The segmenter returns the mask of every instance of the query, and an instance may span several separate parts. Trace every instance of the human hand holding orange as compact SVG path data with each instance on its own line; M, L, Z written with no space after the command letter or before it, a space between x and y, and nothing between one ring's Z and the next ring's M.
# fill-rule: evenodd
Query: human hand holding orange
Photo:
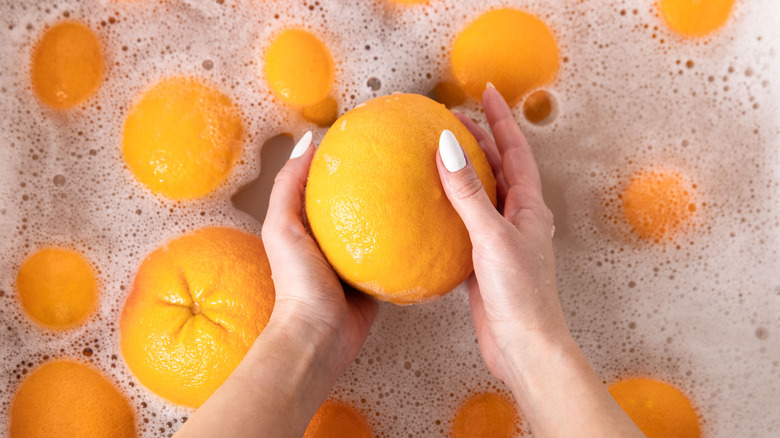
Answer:
M276 177L262 234L272 273L276 295L273 313L267 325L243 360L224 383L179 430L177 437L223 436L238 437L270 436L279 437L301 437L311 418L327 396L338 377L354 359L362 347L377 312L377 303L371 298L344 287L303 225L303 194L309 167L314 153L311 143L311 133L307 133L294 148L290 159Z
M473 168L452 133L444 131L441 136L437 165L445 192L468 229L473 248L474 273L468 280L470 306L483 359L493 375L507 383L512 390L535 435L543 437L590 436L641 437L641 433L610 396L569 332L558 296L552 242L553 218L543 199L539 172L530 147L502 96L495 88L489 86L483 93L483 104L495 141L473 121L462 115L458 115L486 153L497 180L498 210L494 208Z

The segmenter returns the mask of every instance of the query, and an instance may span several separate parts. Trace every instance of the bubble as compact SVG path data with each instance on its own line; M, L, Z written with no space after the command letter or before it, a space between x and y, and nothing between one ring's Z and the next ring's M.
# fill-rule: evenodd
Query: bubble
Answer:
M764 327L758 327L755 332L756 337L761 340L766 340L769 336L769 331Z
M66 178L62 175L57 175L53 177L53 182L55 186L60 187L64 186L66 182Z
M371 90L376 91L380 89L381 87L381 82L378 78L374 77L372 77L367 80L367 85Z
M214 62L210 60L204 60L202 63L202 65L203 69L207 70L211 70L214 66Z
M545 125L550 123L555 119L556 108L557 104L554 97L548 92L544 90L537 90L528 96L523 103L523 113L526 119L530 122L537 125Z

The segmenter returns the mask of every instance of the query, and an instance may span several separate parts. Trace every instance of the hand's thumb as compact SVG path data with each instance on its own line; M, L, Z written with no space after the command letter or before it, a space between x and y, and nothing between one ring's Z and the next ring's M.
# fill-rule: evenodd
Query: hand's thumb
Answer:
M475 235L496 225L496 221L503 219L490 200L478 175L452 132L448 130L444 130L441 135L438 150L437 165L440 177L445 193L455 209L461 217L473 240Z

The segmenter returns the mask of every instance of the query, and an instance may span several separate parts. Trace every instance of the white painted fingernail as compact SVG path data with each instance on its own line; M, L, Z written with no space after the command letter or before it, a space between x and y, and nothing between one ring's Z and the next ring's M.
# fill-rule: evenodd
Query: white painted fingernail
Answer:
M494 89L496 88L492 82L488 81L486 84L486 88L490 88Z
M440 137L439 146L439 153L446 169L450 172L455 172L464 168L466 164L465 156L463 151L457 140L452 132L448 130L443 130Z
M311 144L312 138L312 131L307 131L304 135L298 142L293 149L290 158L291 159L297 158L303 155L308 149Z

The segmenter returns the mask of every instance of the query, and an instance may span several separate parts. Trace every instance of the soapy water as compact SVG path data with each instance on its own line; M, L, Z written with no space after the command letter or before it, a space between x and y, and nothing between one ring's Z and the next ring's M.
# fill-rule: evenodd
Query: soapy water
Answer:
M555 246L560 297L572 332L605 383L638 375L669 381L689 396L700 414L704 437L775 436L780 432L780 343L780 186L780 59L780 10L772 0L738 1L725 27L705 38L684 38L667 29L652 1L551 2L511 0L458 2L431 0L426 4L405 6L387 0L370 2L319 2L203 1L156 2L144 1L0 3L0 57L5 63L0 75L0 370L0 424L6 431L11 400L22 379L43 361L70 357L95 365L127 395L136 412L141 436L169 436L192 411L169 404L143 387L125 365L118 347L118 318L141 260L165 241L206 225L226 225L259 234L265 200L244 195L243 186L263 186L262 197L291 143L276 135L287 133L297 138L311 128L317 142L326 133L274 98L262 76L262 52L274 34L289 26L303 27L322 38L337 65L333 94L341 113L370 98L398 91L429 94L440 81L451 81L448 50L457 32L487 9L515 6L544 20L556 38L562 59L556 80L544 88L554 96L554 119L538 125L524 120L522 103L513 108L540 165L546 199L556 218ZM479 354L463 285L437 302L408 308L385 304L358 359L339 380L332 394L362 410L379 437L445 436L458 405L472 393L507 388L488 373ZM137 182L121 158L122 130L127 112L141 91L171 75L195 76L226 93L241 110L246 134L243 152L227 181L209 197L178 203L156 196ZM13 284L22 261L39 248L54 245L78 250L95 266L101 291L99 309L85 325L62 333L39 329L21 310ZM105 56L105 79L95 95L73 110L54 111L39 101L30 86L30 56L45 27L66 19L80 20L99 35ZM621 218L620 195L635 173L649 167L674 170L695 187L696 211L687 227L661 244L638 238ZM478 102L468 101L457 109L486 126Z

